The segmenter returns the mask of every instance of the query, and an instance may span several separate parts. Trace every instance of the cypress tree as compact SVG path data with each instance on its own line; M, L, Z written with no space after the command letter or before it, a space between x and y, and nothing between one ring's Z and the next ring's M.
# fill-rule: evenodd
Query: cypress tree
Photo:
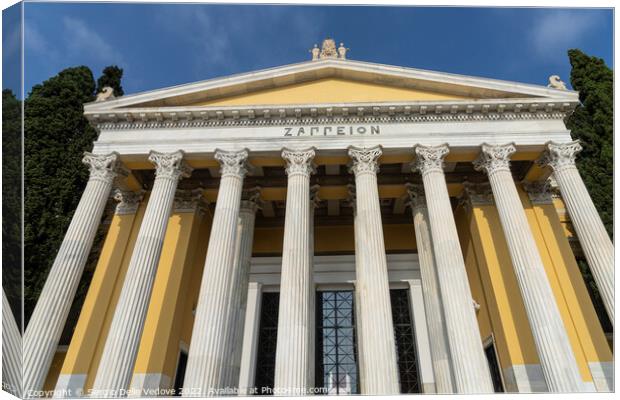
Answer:
M22 267L21 258L21 225L22 205L21 158L22 154L21 143L22 133L21 129L22 115L21 103L15 96L11 90L5 89L2 93L2 145L3 149L2 164L2 226L3 288L12 309L13 314L18 325L21 326L21 304L22 292L21 271Z
M571 49L568 53L572 68L571 75L571 83L573 88L579 92L579 98L581 103L567 120L566 124L575 139L580 139L583 150L577 158L577 166L587 188L609 234L613 239L613 73L600 58L588 56L578 49Z
M24 135L24 175L25 183L24 220L24 311L26 324L33 310L50 268L53 263L88 179L88 170L81 162L84 151L90 151L98 134L83 115L83 104L95 100L96 86L92 73L88 67L80 66L63 70L57 75L34 87L25 102ZM86 290L82 286L78 291L78 295ZM119 75L117 85L121 91Z
M121 80L123 73L123 69L116 66L109 66L103 69L102 75L97 81L97 93L101 92L104 87L108 86L113 88L113 94L117 97L122 96L124 92L121 85Z
M566 120L566 125L571 131L574 138L580 140L583 150L578 156L576 161L578 169L609 235L613 238L613 71L607 67L602 59L588 55L577 49L570 49L568 55L572 67L571 74L571 86L579 92L580 104ZM603 305L601 297L586 260L579 258L578 262L601 324L606 332L612 332L613 328Z

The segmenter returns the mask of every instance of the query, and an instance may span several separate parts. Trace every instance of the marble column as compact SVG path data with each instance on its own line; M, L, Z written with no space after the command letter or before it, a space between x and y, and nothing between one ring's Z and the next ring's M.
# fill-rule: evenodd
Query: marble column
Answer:
M130 383L141 337L166 230L179 180L190 175L192 170L183 160L184 153L180 151L172 153L162 153L151 151L148 159L156 166L154 183L136 241L108 334L93 386L93 397L121 397L125 395Z
M221 176L205 263L189 351L184 386L184 396L200 396L217 395L226 385L226 375L229 353L229 331L233 328L230 316L232 309L232 287L234 283L237 234L243 183L247 170L248 150L230 151L217 150L215 156L221 165L220 172Z
M274 393L282 395L304 395L309 387L309 369L312 364L311 355L311 330L313 326L311 319L312 309L310 289L313 277L310 253L311 249L310 216L310 175L315 171L312 163L315 153L313 148L302 150L291 150L285 148L282 152L282 157L286 162L286 172L288 176L280 290L278 326L274 388Z
M614 247L575 164L575 155L583 149L578 141L563 144L551 142L547 144L547 150L538 162L542 166L549 165L553 170L554 175L578 238L612 324L614 323Z
M308 376L308 386L312 388L316 387L315 376L316 346L316 285L314 279L314 248L315 234L314 236L315 225L314 221L315 215L315 210L319 205L321 201L318 195L320 185L313 185L310 189L310 205L309 209L310 215L309 219L310 245L309 243L310 249L308 253L311 272L311 278L309 282L310 300L310 318L309 316L310 326L309 361Z
M429 224L428 211L422 185L408 185L407 187L412 211L422 286L423 300L425 308L425 313L429 336L432 362L436 388L437 393L454 393L448 343L443 306L441 300L437 276L435 259Z
M539 253L509 167L509 158L516 150L513 144L501 145L491 145L483 144L481 154L474 162L474 167L487 173L521 293L547 385L551 392L573 392L581 390L581 379L577 363L541 258Z
M260 321L262 296L262 284L258 282L250 282L248 286L248 290L243 337L242 355L240 364L239 385L239 395L246 396L254 394L254 380L256 372L256 365L258 345Z
M226 380L226 386L238 388L243 337L250 271L256 212L259 207L260 197L260 188L256 188L249 191L247 198L241 201L238 221L236 254L234 265L234 274L231 294L232 300L232 311L230 315L232 326L229 339L229 371Z
M83 161L89 167L90 175L81 198L47 278L23 337L24 348L23 361L24 396L28 397L31 391L42 389L61 336L72 303L106 205L108 200L114 179L119 175L127 175L126 170L121 166L118 153L111 153L107 155L97 155L86 152Z
M6 391L18 397L21 397L22 389L22 337L10 305L3 288L2 293L2 390Z
M448 145L430 146L415 146L416 166L422 176L434 253L440 293L444 311L445 322L452 367L454 388L457 393L492 393L494 390L490 375L488 364L483 348L469 284L443 169L443 160L449 151Z
M366 386L366 380L364 374L366 370L364 360L361 356L364 352L363 345L365 341L362 336L363 332L362 325L363 321L359 304L360 304L359 296L360 290L357 289L357 282L353 280L354 288L355 320L355 328L357 344L358 364L358 386L360 393L368 393L368 390ZM348 194L347 203L351 206L353 213L354 235L355 265L360 265L359 256L361 253L360 247L361 243L355 238L360 238L361 234L359 232L360 225L357 221L356 192L355 185L349 184L347 186Z
M355 228L356 256L356 299L359 304L361 339L360 347L363 351L359 353L360 367L365 369L361 373L364 380L361 384L362 394L387 395L400 393L395 341L391 308L386 254L383 233L377 181L378 159L382 154L381 146L370 148L349 147L348 153L352 160L351 172L355 174L356 202Z

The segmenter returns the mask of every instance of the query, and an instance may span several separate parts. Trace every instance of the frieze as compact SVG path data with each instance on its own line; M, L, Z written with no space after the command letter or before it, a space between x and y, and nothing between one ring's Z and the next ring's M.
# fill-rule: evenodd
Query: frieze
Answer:
M283 136L316 136L345 134L351 134L349 128L355 129L354 134L362 134L356 128L365 127L367 134L380 134L380 127L376 124L415 123L432 123L443 122L450 123L492 121L543 120L563 120L568 113L562 111L540 112L495 112L419 113L402 113L371 115L348 115L284 117L277 116L247 117L221 115L220 117L214 117L207 115L199 117L183 118L173 117L159 113L158 116L147 114L138 120L124 114L86 115L96 128L102 130L151 129L229 127L262 127L283 126ZM304 128L302 133L298 128Z

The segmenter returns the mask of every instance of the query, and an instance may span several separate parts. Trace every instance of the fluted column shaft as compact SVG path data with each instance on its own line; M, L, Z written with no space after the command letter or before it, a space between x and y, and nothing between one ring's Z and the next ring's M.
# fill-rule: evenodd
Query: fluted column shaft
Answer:
M443 159L449 151L447 144L433 147L416 146L417 166L422 176L428 211L430 228L436 264L436 270L444 312L455 390L459 393L490 393L494 391L485 354L483 349L464 261L443 170Z
M366 386L366 380L364 374L366 370L364 360L361 356L364 352L363 345L365 341L362 336L363 331L362 326L363 320L360 308L359 290L357 290L357 283L355 280L354 284L355 298L354 296L355 309L355 327L357 343L358 365L358 385L360 393L368 393L368 389ZM361 234L359 232L360 225L357 221L356 194L355 185L348 185L348 202L353 210L354 236L355 258L355 266L359 265L359 258L361 253L360 246L363 245L357 238L361 238Z
M2 380L3 390L7 391L17 397L21 397L22 389L22 336L16 322L6 295L3 288L2 293Z
M310 250L309 251L309 262L311 270L311 279L309 283L310 299L309 303L310 313L309 319L310 323L309 329L310 331L309 348L308 386L312 388L316 386L315 366L316 356L316 285L314 281L314 259L315 225L314 221L315 215L315 210L318 206L321 200L318 196L319 185L315 185L310 188L309 227L310 236L309 241Z
M311 349L311 330L313 326L311 319L311 295L310 290L313 279L310 253L311 249L310 238L310 176L313 171L312 161L315 154L314 149L298 150L283 149L282 156L287 163L286 170L288 178L281 275L274 389L275 394L297 395L304 394L309 387L309 369L312 364L310 359Z
M249 199L241 201L238 223L236 254L233 271L234 275L231 294L232 298L232 311L230 314L231 321L233 327L230 332L229 349L226 350L230 353L229 361L229 370L226 383L226 386L233 387L239 387L239 377L242 349L249 280L254 232L255 218L260 194L260 190L255 190L250 194Z
M431 352L436 389L437 393L454 393L448 343L444 318L444 314L437 277L435 258L429 225L428 211L423 189L420 185L411 185L408 189L412 211L422 286L422 291Z
M152 151L148 158L156 167L154 183L140 228L111 324L93 387L93 395L97 397L120 397L125 395L130 383L153 286L166 230L179 179L190 175L192 169L183 162L183 151L165 154Z
M589 266L609 316L611 323L614 324L614 251L613 244L606 230L575 164L575 155L583 149L577 141L564 144L549 142L545 155L539 160L539 164L551 166L559 188Z
M89 166L90 176L81 198L47 278L24 335L24 356L23 360L24 376L24 396L28 397L31 391L42 389L61 336L71 306L107 202L109 197L113 182L118 174L126 175L126 171L121 167L118 154L98 155L86 153L83 162Z
M233 321L231 317L233 300L231 291L234 284L238 222L244 177L247 172L246 166L248 154L247 149L235 152L217 151L215 157L221 164L221 177L206 258L189 351L183 396L200 396L215 395L226 386L226 374L229 364L230 337L229 333L233 328Z
M509 167L509 158L516 150L512 144L497 146L483 144L480 156L474 163L476 169L483 170L487 173L515 272L530 324L545 378L550 391L555 392L572 392L580 390L581 380L576 360L539 253Z
M359 309L361 324L357 327L362 331L359 336L362 342L359 347L364 351L359 353L360 367L364 369L361 373L364 381L360 387L365 391L361 394L379 394L383 395L396 394L400 392L396 351L390 299L389 282L377 183L378 159L382 153L380 146L367 149L351 147L348 152L353 162L351 170L355 175L356 205L355 227L356 257L356 299L359 303Z

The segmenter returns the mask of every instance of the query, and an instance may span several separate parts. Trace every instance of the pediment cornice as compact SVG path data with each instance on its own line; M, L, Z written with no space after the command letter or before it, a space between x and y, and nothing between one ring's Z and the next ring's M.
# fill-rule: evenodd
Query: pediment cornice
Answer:
M327 59L300 63L218 78L130 95L101 102L89 103L85 105L85 112L105 112L115 109L151 107L172 107L196 103L207 100L239 95L332 77L382 85L444 93L479 99L491 99L495 100L521 98L553 99L557 102L578 100L578 93L574 91L557 89L544 86L425 70L349 60Z

